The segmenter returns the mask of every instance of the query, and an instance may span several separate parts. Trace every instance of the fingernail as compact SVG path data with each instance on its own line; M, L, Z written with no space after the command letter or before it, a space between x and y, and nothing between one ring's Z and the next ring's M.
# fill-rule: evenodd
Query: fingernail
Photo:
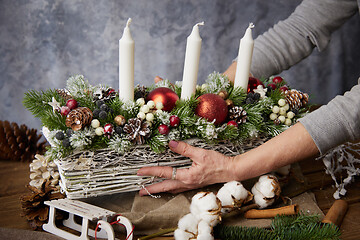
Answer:
M172 148L176 148L178 146L178 142L173 140L172 139L169 143L169 146Z
M139 172L137 172L137 176L142 176L143 174Z

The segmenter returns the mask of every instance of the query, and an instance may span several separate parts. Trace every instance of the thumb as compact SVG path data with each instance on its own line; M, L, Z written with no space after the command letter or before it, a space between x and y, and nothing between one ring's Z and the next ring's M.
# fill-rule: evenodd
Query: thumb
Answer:
M171 150L175 152L191 159L194 160L193 158L199 155L200 153L203 149L195 147L192 146L184 142L180 141L173 141L173 140L169 142L169 146Z

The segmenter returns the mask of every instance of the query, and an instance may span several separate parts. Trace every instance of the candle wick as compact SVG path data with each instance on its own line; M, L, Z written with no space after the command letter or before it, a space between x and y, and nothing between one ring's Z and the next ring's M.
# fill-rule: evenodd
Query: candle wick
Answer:
M251 29L255 27L255 26L252 22L250 23L249 24L249 28L251 28Z
M204 25L204 21L202 22L200 22L195 25L199 26L203 26Z
M132 19L130 18L127 20L126 27L130 27L129 26L132 21Z

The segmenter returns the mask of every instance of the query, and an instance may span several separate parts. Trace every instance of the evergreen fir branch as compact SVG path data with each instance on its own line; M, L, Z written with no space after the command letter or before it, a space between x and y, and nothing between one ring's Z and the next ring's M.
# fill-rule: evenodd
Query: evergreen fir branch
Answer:
M125 152L129 150L132 145L132 144L128 139L124 137L120 137L118 134L114 134L112 138L110 140L108 144L108 148L114 150L120 154L124 154Z
M306 215L302 213L292 216L278 215L273 220L270 229L266 229L253 227L229 226L217 225L214 229L214 234L216 238L223 239L289 239L296 240L319 239L340 239L341 232L340 232L339 228L332 224L326 224L320 223L320 219L319 215Z
M109 141L110 141L106 136L102 135L103 136L94 136L93 140L92 138L92 143L85 148L89 149L102 149L108 147Z
M65 105L65 102L63 98L59 96L56 90L50 89L49 90L43 91L30 90L26 92L24 97L23 102L24 107L30 111L34 116L40 118L44 117L44 116L48 113L43 110L51 110L52 112L53 108L47 103L52 101L53 96L61 105Z
M65 123L66 117L63 116L59 113L53 112L52 110L46 109L47 110L43 110L43 114L45 115L40 118L42 123L42 125L47 127L51 130L58 129L64 130L68 129L68 128Z
M238 128L233 126L227 125L224 128L220 129L219 129L218 133L219 139L230 140L237 139L239 137L239 133Z
M86 92L88 93L85 93L81 96L74 97L74 99L78 102L79 106L86 107L88 107L92 112L96 107L96 105L94 101L93 102L93 97L91 93L90 92Z
M221 90L225 90L229 88L230 84L230 82L227 76L219 73L218 72L214 72L210 74L209 74L207 79L206 81L207 87L205 92L207 93L211 93L218 94Z
M121 108L123 104L123 102L119 99L121 98L117 97L113 99L108 103L108 106L114 111L113 114L114 115L116 116L121 114Z
M182 86L182 82L180 81L176 81L174 85L174 91L180 98L181 94Z
M66 89L69 91L70 95L76 99L82 98L85 95L89 95L88 92L92 92L94 88L94 87L89 84L88 80L85 79L83 75L74 75L76 76L72 76L67 80Z
M262 228L254 227L231 226L229 226L217 225L214 229L214 236L216 239L237 240L241 239L242 240L251 240L255 239L262 240L267 240L276 239L276 235L272 233L272 232Z
M160 134L158 131L154 131L151 137L146 140L146 144L148 144L152 150L153 151L156 153L161 153L165 151L168 144L168 142L165 136Z
M198 105L198 101L196 98L192 97L186 100L178 100L175 107L171 112L172 115L176 115L181 118L194 115L194 111L197 105Z
M233 105L239 106L243 105L243 103L245 100L247 95L243 88L239 87L234 87L236 88L231 88L230 87L229 92L230 90L228 98L229 99L235 104Z
M270 91L270 94L269 92L268 96L273 102L273 104L277 104L277 103L280 99L284 99L285 97L284 92L282 92L279 88L275 88L277 89Z

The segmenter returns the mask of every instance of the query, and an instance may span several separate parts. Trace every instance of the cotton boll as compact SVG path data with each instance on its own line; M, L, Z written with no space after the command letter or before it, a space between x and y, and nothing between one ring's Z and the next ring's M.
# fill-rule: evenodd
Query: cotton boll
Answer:
M246 202L250 201L252 197L250 192L247 191L240 182L234 181L232 181L227 183L218 191L217 196L220 200L223 206L222 211L224 213L230 211L234 207L239 207L245 202Z
M199 235L204 234L212 234L212 232L213 228L206 222L204 221L200 221L198 224L198 233Z
M178 228L185 231L193 233L195 235L197 235L198 231L198 226L199 220L191 213L189 213L181 218L178 223Z
M253 186L252 190L251 190L254 196L254 200L257 205L259 205L260 208L264 208L273 204L274 200L279 196L281 191L279 182L278 181L276 177L272 175L264 175L259 178L259 179L257 183Z
M214 193L210 192L198 192L192 199L192 201L190 207L190 211L194 216L200 220L202 220L206 221L209 225L214 226L220 221L221 203Z
M214 238L211 234L205 233L207 234L199 234L196 239L199 240L213 240Z
M176 229L174 232L174 238L177 240L188 240L194 238L195 236L190 233L183 231L185 230L180 229Z
M284 166L276 170L275 169L275 173L276 173L282 176L288 176L290 173L291 165L288 165Z

